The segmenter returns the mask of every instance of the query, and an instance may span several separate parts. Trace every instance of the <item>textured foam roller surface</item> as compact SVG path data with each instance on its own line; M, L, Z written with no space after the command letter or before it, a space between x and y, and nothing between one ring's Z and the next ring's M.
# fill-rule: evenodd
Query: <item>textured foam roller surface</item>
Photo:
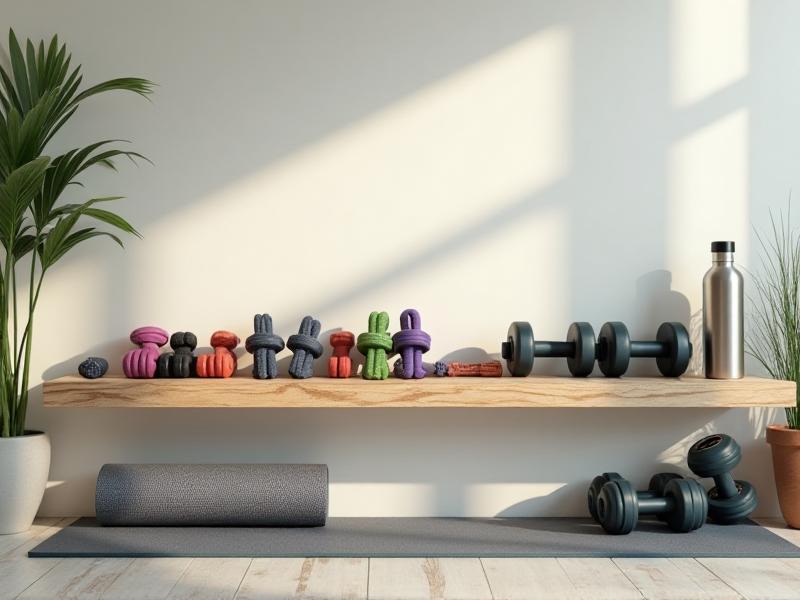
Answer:
M696 531L685 534L671 533L662 522L642 520L631 534L623 536L606 535L600 526L589 519L557 518L333 518L322 528L188 527L102 527L92 518L84 518L57 533L29 552L32 557L161 557L189 556L250 557L598 557L800 557L800 548L751 522L727 526L708 524Z
M220 526L313 527L325 525L328 508L328 470L326 465L302 464L105 464L98 475L95 500L97 520L104 525Z

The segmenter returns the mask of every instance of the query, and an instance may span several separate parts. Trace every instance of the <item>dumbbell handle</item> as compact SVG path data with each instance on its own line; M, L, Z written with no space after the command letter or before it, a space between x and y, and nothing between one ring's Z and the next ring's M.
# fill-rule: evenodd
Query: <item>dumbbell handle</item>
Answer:
M637 493L639 513L642 514L660 514L670 512L675 509L675 500L671 497L665 497L651 496L643 497L641 493Z
M630 357L651 357L656 358L669 355L669 348L666 343L655 341L630 341Z
M732 472L726 472L713 477L719 497L724 498L731 498L739 495L739 489L731 473Z
M551 358L563 357L561 358L572 356L575 352L575 342L549 341L534 341L534 356L541 357L553 357ZM510 340L501 344L501 354L502 358L507 359L512 357L514 351L513 342Z
M571 356L575 353L575 342L551 341L534 341L534 356L540 357L565 358Z

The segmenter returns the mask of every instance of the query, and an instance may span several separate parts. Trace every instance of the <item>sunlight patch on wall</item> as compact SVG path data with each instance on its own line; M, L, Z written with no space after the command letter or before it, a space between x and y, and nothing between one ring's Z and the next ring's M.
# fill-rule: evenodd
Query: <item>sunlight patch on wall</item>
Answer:
M701 100L746 76L749 69L749 0L673 0L671 26L671 56L673 91L673 102L678 108Z
M371 483L367 482L349 483L331 482L329 488L329 513L338 517L408 516L435 515L436 491L434 484L406 483Z
M689 469L686 465L686 458L689 449L694 442L706 436L716 432L712 421L702 427L696 429L673 444L658 454L656 461L662 465L673 465L676 472L685 471Z
M539 208L537 193L564 176L569 166L568 123L571 44L569 31L559 26L541 31L310 146L284 160L214 193L146 228L147 245L137 249L137 271L146 276L152 289L189 289L208 306L220 305L231 311L242 305L241 290L246 288L276 311L299 311L298 305L321 305L329 298L402 266L409 277L428 268L462 270L468 261L481 261L471 273L499 277L497 257L528 254L530 245L516 225L527 219L534 221ZM186 240L174 234L189 222L199 249L189 269L173 269L163 264L163 257L184 251ZM188 321L207 311L202 304L186 307L179 294L172 294L163 309L182 311ZM476 249L486 250L487 239L495 250L479 260ZM475 233L458 238L465 229ZM496 250L504 242L505 252ZM555 263L544 270L558 269Z
M710 242L714 240L733 240L737 242L736 262L747 264L749 228L748 217L749 171L748 163L749 121L747 109L740 109L697 131L674 145L668 156L668 184L669 188L666 230L667 266L673 273L673 288L687 296L693 313L701 308L702 298L701 285L703 273L710 267Z
M88 242L95 245L90 251L86 248L74 250L76 255L63 261L47 272L36 310L36 319L34 327L34 363L46 354L42 350L45 346L48 357L71 355L76 347L85 349L87 340L104 340L108 337L106 316L115 309L105 303L108 280L98 270L94 253L119 251L118 246L99 248L108 241L101 242ZM80 307L79 311L65 310L65 306ZM44 361L42 368L52 366Z

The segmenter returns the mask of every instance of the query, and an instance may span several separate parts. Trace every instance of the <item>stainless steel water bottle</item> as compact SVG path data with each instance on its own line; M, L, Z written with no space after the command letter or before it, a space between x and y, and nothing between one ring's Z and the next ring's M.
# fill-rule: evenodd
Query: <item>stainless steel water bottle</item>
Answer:
M731 241L716 241L711 243L712 265L703 278L703 334L705 373L706 378L723 379L737 379L744 376L744 353L743 278L741 274L734 266L735 243Z

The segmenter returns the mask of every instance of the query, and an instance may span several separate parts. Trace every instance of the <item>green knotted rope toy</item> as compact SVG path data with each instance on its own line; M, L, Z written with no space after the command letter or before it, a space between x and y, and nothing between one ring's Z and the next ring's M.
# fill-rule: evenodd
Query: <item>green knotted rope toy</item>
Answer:
M387 312L380 312L374 311L370 313L368 332L361 333L357 339L357 350L365 356L366 360L362 374L364 379L375 380L387 379L389 375L389 369L386 355L392 351L392 339L388 332L389 316Z

